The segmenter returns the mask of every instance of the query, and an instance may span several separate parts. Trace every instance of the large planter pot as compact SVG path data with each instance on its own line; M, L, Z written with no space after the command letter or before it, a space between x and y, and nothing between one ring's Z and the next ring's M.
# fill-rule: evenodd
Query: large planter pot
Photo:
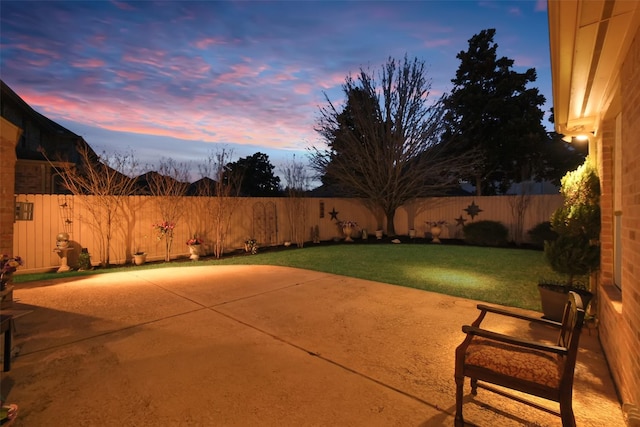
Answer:
M190 259L195 261L199 260L200 254L200 245L190 245L189 247L190 255Z
M540 296L543 313L543 318L559 322L561 323L565 305L567 301L569 291L573 291L579 294L582 299L583 307L585 310L593 297L592 293L583 289L574 288L555 284L538 284L538 288Z

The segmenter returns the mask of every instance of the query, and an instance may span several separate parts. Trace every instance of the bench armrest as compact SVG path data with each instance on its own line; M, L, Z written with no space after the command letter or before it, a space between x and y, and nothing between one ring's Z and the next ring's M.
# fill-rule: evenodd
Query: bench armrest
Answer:
M562 323L546 319L529 316L517 313L497 307L489 306L482 304L478 304L477 308L482 311L511 317L516 318L523 320L534 322L558 328L562 327Z

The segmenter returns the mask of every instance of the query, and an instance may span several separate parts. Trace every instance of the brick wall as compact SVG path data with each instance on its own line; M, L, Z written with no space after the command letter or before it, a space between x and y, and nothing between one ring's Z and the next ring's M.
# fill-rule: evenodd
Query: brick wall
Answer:
M621 291L613 286L613 273L612 221L614 217L612 197L613 191L614 144L615 126L612 120L604 123L601 148L599 153L603 194L603 225L602 238L603 248L600 296L599 300L600 338L622 400L623 404L640 405L640 318L640 153L638 140L640 133L640 32L637 32L620 71L621 129L620 137L621 145L622 176L621 180L622 200L622 214L621 237L623 257Z
M39 161L17 160L15 191L18 194L46 194L51 192L51 168L45 161Z
M15 167L16 160L15 149L16 145L21 133L20 129L5 119L0 117L0 159L2 159L0 166L0 200L0 254L13 254L13 239L14 201Z

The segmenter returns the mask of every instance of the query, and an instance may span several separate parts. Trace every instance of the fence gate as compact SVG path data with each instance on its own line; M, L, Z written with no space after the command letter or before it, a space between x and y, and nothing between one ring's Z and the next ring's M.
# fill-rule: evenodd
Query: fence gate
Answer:
M258 202L253 205L253 237L257 240L259 245L268 246L277 245L277 216L275 203L271 202L264 203Z

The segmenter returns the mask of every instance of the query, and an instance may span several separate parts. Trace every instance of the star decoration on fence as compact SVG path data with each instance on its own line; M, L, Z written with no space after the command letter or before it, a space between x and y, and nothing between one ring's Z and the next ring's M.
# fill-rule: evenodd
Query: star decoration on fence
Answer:
M478 205L475 204L475 201L472 201L472 204L467 207L468 208L464 209L473 220L475 216L479 215L480 212L482 212L482 208L481 210Z
M334 209L336 208L332 208L332 211L329 212L330 216L330 220L334 220L334 218L337 222L337 216L339 212Z
M466 220L467 219L463 218L462 214L457 218L455 218L456 224L456 226L460 226L464 227L464 222L465 224Z

